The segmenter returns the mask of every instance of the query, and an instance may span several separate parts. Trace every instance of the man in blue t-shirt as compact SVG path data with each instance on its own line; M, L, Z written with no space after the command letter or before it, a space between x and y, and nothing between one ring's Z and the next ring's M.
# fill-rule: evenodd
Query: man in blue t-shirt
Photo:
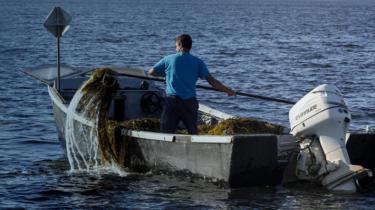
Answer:
M196 56L189 54L192 47L192 40L190 36L186 34L182 34L176 38L176 49L177 53L166 56L162 59L149 70L148 74L155 76L165 76L166 80L166 97L164 107L161 118L161 132L174 133L180 120L183 122L190 134L197 134L198 102L196 98L196 84L198 77L202 79L206 79L211 86L220 91L225 92L230 96L234 96L237 94L234 91L224 85L213 77L209 72L204 62Z

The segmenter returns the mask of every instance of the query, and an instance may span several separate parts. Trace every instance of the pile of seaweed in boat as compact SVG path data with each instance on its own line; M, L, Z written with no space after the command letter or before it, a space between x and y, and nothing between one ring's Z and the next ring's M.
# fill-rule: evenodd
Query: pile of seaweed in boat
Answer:
M282 134L284 128L281 126L266 122L251 118L230 118L223 121L215 125L201 125L197 128L199 128L199 134L206 135L226 135L247 134L259 134L263 133L276 134Z
M251 118L231 118L222 121L214 125L208 125L204 124L198 125L198 135L225 135L248 134L260 134L264 133L273 134L282 134L284 128L281 126ZM121 122L117 123L113 122L109 125L114 126L120 126L128 129L135 130L158 132L160 131L160 120L155 118L145 118L141 119L134 119ZM188 134L186 129L180 129L175 132L178 134Z

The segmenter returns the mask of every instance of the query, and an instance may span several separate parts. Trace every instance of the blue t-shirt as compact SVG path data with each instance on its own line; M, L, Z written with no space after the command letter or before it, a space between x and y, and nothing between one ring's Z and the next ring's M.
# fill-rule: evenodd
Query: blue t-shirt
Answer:
M160 60L158 63L153 66L154 69L158 75L166 76L166 94L171 95L178 96L183 99L188 99L196 96L196 82L198 78L204 79L209 73L207 68L204 62L200 59L194 56L187 52L181 52L169 55Z

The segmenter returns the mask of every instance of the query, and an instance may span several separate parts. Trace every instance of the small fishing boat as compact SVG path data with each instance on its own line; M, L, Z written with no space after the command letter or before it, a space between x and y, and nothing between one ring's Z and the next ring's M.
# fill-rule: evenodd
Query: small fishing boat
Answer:
M331 191L356 192L362 183L373 183L372 172L375 168L375 134L370 132L357 134L348 133L348 128L351 121L350 113L339 90L334 85L320 85L308 93L297 102L237 92L240 95L294 105L289 111L290 130L281 126L253 119L242 120L199 103L199 123L203 132L198 135L187 135L182 125L181 130L174 134L159 133L158 125L163 105L164 93L155 82L161 79L147 77L141 69L124 68L78 69L60 65L59 54L59 39L66 30L71 17L60 8L55 8L48 17L45 26L58 39L58 57L57 72L54 66L41 66L23 71L47 85L52 104L59 139L66 153L72 170L91 170L101 165L110 164L140 172L157 171L195 176L222 183L230 187L241 187L253 185L273 185L290 182L294 180L306 180L318 183ZM220 126L227 125L228 121L232 123L232 127L224 127L221 133L215 133ZM242 125L236 124L236 120L242 121ZM196 86L205 89L211 88Z
M371 171L363 167L349 165L353 163L374 169L372 152L362 153L364 148L374 148L374 134L346 134L347 149L342 147L334 139L327 145L311 138L312 134L302 135L306 126L312 129L313 126L332 127L325 133L313 131L325 136L319 140L344 133L339 131L331 132L336 127L332 121L324 126L324 121L307 126L314 116L307 116L304 124L292 122L292 131L296 136L288 134L289 129L258 120L254 120L246 124L248 131L229 134L222 133L218 135L212 134L189 135L183 132L175 134L159 133L157 122L149 119L160 119L164 94L161 88L145 75L144 71L138 69L124 68L99 69L99 74L93 74L93 70L75 69L63 66L60 82L60 90L56 90L54 74L45 74L54 67L43 66L24 71L48 85L48 92L51 99L59 139L66 153L72 169L89 170L103 164L114 163L123 168L140 172L154 171L168 173L182 174L204 178L231 187L242 187L254 185L275 185L292 180L305 180L316 181L329 189L334 189L348 182L371 175ZM217 125L236 117L204 105L199 104L199 124L207 127ZM96 90L89 95L81 94L87 86ZM316 108L303 109L304 116ZM333 103L337 107L330 107L325 110L332 110L343 107ZM337 112L348 116L344 110ZM356 189L355 182L349 189ZM338 152L332 157L325 155ZM339 191L348 191L346 186ZM339 172L340 165L346 166ZM336 118L330 117L329 120L336 121ZM316 162L310 162L313 156ZM336 173L336 178L329 177ZM298 113L298 119L303 115ZM138 127L133 125L139 123Z
M279 143L277 134L281 134L288 131L283 127L264 122L258 121L258 129L267 126L269 133L262 130L257 134L211 135L168 134L153 131L145 131L140 128L136 130L119 125L113 129L113 143L107 149L112 146L114 150L119 150L124 146L126 151L122 154L114 155L117 163L121 163L123 167L142 172L152 170L173 173L182 173L205 178L217 182L225 183L232 187L239 187L259 184L263 185L280 184L282 177L282 171L286 162L277 157L283 157L278 147ZM92 152L82 149L89 147L86 145L79 149L72 149L71 147L84 141L90 141L98 136L93 135L99 128L100 122L95 118L88 117L78 111L77 102L72 101L74 96L87 79L91 71L87 70L75 70L63 66L59 92L53 84L54 78L40 78L52 67L42 66L25 72L48 84L48 92L52 102L53 111L56 123L59 139L71 162L79 169L86 169L84 162L100 162L101 154L89 154ZM162 109L164 93L154 82L134 77L146 77L143 70L125 68L110 68L116 71L117 88L115 92L111 93L111 98L106 110L105 118L115 121L125 121L150 118L159 119ZM235 117L199 103L199 124L212 126ZM289 145L283 144L284 151L297 149L295 141ZM97 80L103 85L106 79L111 80L108 75L104 74ZM69 136L73 135L77 142L73 142ZM67 129L70 123L74 125ZM95 159L88 158L96 155ZM73 155L68 153L78 153Z

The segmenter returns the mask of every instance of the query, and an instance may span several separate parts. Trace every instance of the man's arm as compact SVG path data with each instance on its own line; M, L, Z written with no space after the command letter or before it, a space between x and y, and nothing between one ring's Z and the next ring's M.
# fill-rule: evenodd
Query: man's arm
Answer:
M236 95L235 91L234 91L231 89L227 87L217 80L212 76L210 75L212 74L208 74L205 78L210 85L214 88L222 92L228 93L226 94L229 96L234 96Z

